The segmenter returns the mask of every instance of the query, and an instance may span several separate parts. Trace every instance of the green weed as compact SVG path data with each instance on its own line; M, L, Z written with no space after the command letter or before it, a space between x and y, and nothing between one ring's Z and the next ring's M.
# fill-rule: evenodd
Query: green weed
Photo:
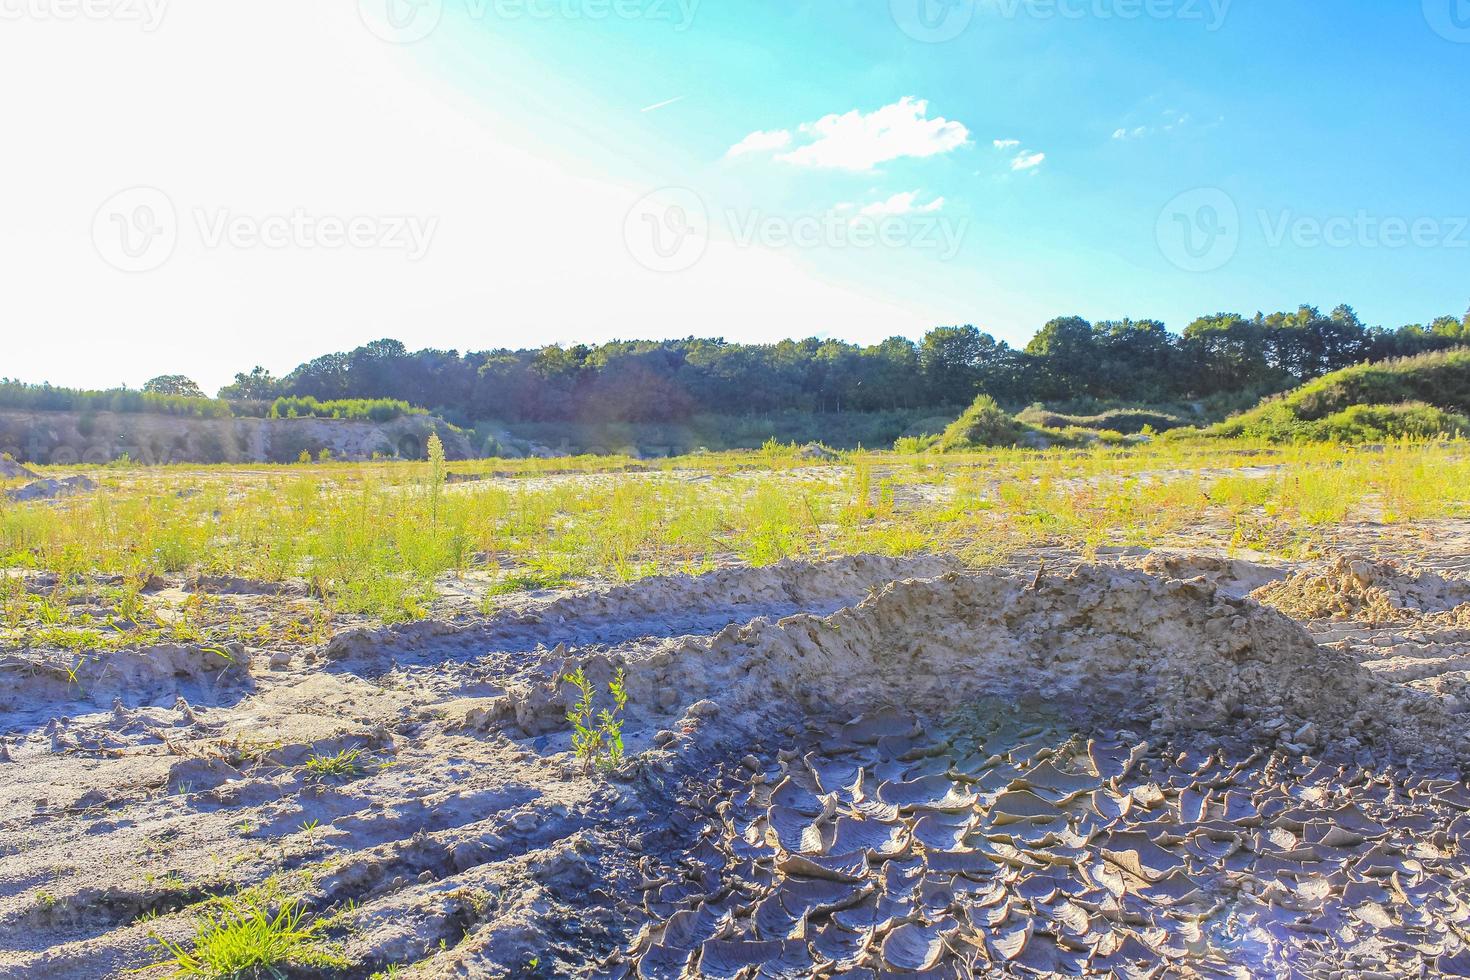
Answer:
M302 766L308 780L316 782L333 781L347 782L361 778L368 773L368 760L361 749L345 749L331 756L312 754Z
M202 978L206 980L251 980L264 977L286 980L293 968L336 969L349 965L321 936L321 923L310 921L299 899L283 899L273 912L269 905L253 897L218 898L210 903L188 948L155 935L153 939L168 956L155 967L171 967L170 978Z
M619 667L609 684L609 691L615 707L596 710L594 704L594 687L583 669L579 668L567 677L580 691L580 699L566 715L574 728L572 743L575 755L589 771L595 769L607 772L617 769L623 762L625 756L621 715L628 701L625 684L625 671Z

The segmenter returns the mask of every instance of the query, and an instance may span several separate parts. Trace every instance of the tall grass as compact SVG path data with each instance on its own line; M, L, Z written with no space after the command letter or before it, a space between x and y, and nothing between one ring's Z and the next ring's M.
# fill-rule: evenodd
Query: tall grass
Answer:
M1036 451L1005 450L913 457L849 453L842 464L796 465L750 453L671 460L650 472L593 472L589 460L524 461L521 476L446 485L445 476L469 464L384 463L301 467L185 467L106 471L95 494L48 503L0 504L0 567L43 568L70 576L109 572L139 583L159 573L223 574L270 581L304 579L332 611L403 621L428 614L440 576L481 570L493 591L588 580L630 580L654 573L865 551L896 554L943 550L986 560L1042 544L1086 550L1115 544L1154 544L1213 525L1243 546L1285 548L1324 527L1355 520L1404 521L1470 514L1470 464L1465 444L1394 443L1375 453L1334 446L1266 447L1241 443ZM549 473L552 462L571 473Z

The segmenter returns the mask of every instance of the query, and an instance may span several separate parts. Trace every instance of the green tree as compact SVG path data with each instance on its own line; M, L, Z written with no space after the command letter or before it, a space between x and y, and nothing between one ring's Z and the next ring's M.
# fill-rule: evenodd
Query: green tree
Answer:
M940 327L930 331L924 338L919 351L919 360L927 391L933 404L963 404L973 400L980 379L978 365L984 345L981 332L972 325L950 327Z
M184 375L163 375L154 378L145 383L142 390L149 393L172 396L202 398L206 397L199 385Z
M228 399L270 401L282 394L282 383L262 366L257 365L249 373L237 373L233 384L221 389L219 393L220 398Z
M1078 315L1052 319L1042 328L1026 347L1026 352L1041 362L1041 396L1057 398L1075 397L1080 394L1094 394L1100 374L1100 349L1096 342L1092 325Z

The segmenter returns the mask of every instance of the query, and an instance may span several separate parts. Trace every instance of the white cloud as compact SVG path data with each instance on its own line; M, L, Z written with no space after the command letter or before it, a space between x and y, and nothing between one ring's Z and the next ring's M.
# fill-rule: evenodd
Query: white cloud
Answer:
M882 217L932 213L939 211L944 207L945 199L939 196L926 204L921 205L917 204L918 191L896 193L886 200L865 205L859 213L865 216Z
M731 147L726 156L732 158L750 154L774 152L791 144L792 138L791 132L784 130L775 130L771 131L759 131L751 133L738 143Z
M1020 141L1012 139L994 139L993 146L998 150L1006 150L1016 148L1020 146Z
M647 113L671 106L685 100L687 96L682 95L653 104L640 109L640 113Z
M1171 109L1162 113L1163 122L1156 126L1148 125L1141 125L1133 127L1120 127L1114 131L1112 138L1121 141L1141 139L1157 132L1170 132L1188 126L1192 120L1191 114Z
M1034 169L1046 160L1046 154L1042 152L1029 153L1023 152L1015 157L1011 162L1011 170L1016 171L1022 171Z
M810 141L779 157L783 160L801 166L859 171L868 171L880 164L902 158L925 158L950 152L969 143L970 131L961 123L938 117L929 119L927 100L904 97L897 102L866 114L856 109L841 115L834 114L801 126L798 132Z

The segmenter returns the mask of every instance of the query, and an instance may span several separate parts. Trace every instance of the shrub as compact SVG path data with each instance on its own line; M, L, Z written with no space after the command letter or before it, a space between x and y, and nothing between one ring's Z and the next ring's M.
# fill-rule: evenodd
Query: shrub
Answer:
M925 436L904 436L896 440L893 446L895 453L916 455L925 452L934 447L939 437L932 435Z
M938 444L940 451L949 452L977 448L1013 446L1021 442L1029 428L1004 411L991 396L982 394L941 435Z

